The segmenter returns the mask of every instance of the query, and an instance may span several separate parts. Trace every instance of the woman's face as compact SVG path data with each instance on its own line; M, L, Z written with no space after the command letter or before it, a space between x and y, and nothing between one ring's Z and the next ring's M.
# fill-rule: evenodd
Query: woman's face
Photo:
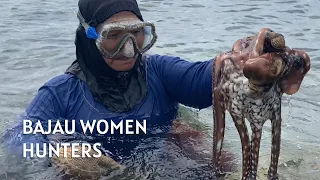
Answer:
M117 71L128 71L133 68L134 65L136 61L136 57L130 58L128 58L124 56L118 55L117 55L111 59L110 58L106 58L104 57L105 62L112 68ZM116 30L109 32L107 38L103 43L103 48L106 50L110 50L110 51L114 50L120 41L123 36L123 35L128 32L122 31L116 31ZM135 20L135 21L140 19L133 13L128 11L124 11L113 15L109 19L105 21L105 23L109 23L122 21ZM139 47L142 47L144 40L144 34L143 29L137 29L132 32L131 30L131 33L135 36L137 43ZM98 33L101 29L101 25L97 27Z

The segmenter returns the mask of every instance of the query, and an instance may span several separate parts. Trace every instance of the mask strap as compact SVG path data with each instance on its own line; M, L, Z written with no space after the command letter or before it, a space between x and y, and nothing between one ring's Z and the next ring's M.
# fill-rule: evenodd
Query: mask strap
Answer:
M88 25L89 24L85 22L85 20L81 14L79 10L77 14L75 11L74 11L77 16L77 17L80 22L80 23L84 28L86 32L87 37L91 39L97 39L99 37L98 33L97 33L95 28Z

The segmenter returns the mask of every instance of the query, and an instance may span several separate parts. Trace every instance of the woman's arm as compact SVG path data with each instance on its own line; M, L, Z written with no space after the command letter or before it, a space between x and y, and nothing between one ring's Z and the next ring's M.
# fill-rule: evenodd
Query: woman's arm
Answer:
M202 62L191 62L178 58L180 57L166 56L155 55L151 57L156 65L156 70L161 79L164 86L171 98L187 106L200 109L208 107L212 105L212 68L214 60L210 60Z

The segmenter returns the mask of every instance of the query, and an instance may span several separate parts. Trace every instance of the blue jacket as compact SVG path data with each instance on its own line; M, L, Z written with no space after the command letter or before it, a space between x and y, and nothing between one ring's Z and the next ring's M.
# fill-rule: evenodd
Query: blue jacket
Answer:
M147 77L148 93L146 98L141 104L131 111L126 113L114 113L110 112L100 103L95 101L87 85L81 80L70 74L63 74L53 78L43 85L27 108L25 113L21 118L35 121L40 120L44 125L49 119L70 120L90 120L88 121L104 119L116 122L127 119L140 120L146 119L149 127L160 127L171 122L177 115L178 103L188 106L200 109L208 107L212 105L212 70L213 60L198 62L190 62L177 57L169 56L152 55L148 58L147 65ZM109 140L104 146L112 149L123 148L124 144L118 144ZM22 131L22 125L20 124L11 131L11 137L16 137L15 133ZM24 142L39 141L34 134L29 136L29 138L22 138ZM81 132L80 124L77 124L77 130ZM130 145L125 144L126 148Z

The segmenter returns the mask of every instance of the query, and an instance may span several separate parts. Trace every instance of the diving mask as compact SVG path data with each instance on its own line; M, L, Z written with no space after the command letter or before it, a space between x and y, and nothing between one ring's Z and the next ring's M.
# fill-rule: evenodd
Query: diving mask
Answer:
M126 19L128 20L100 24L98 30L99 28L98 34L95 28L89 26L84 20L79 11L77 16L80 22L86 31L87 37L96 40L96 45L102 55L107 58L113 58L118 55L127 57L128 58L133 58L138 53L142 54L151 48L155 43L157 39L157 35L155 31L155 27L153 23L149 22L145 22L138 20Z

